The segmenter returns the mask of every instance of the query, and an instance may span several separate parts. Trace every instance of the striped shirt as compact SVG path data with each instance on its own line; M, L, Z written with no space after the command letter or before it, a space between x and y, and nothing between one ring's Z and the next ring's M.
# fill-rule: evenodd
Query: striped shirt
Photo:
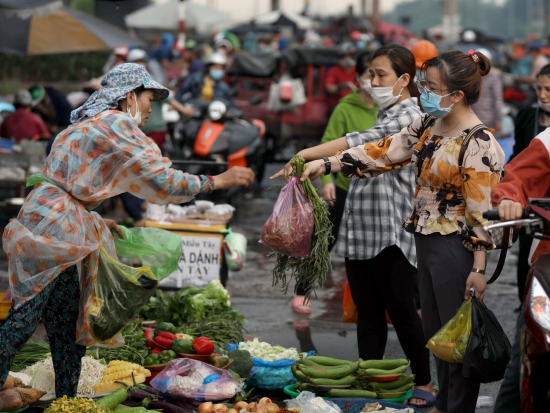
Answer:
M415 185L412 167L408 164L406 167L388 172L374 179L352 179L346 202L336 247L336 253L352 260L365 260L374 258L385 248L394 245L400 248L411 264L416 267L416 250L413 235L403 230L402 225L413 209L413 202ZM359 133L354 131L346 136L350 148L380 141L386 136L396 134L411 124L422 114L415 97L403 101L388 109L380 109L376 123L368 130Z

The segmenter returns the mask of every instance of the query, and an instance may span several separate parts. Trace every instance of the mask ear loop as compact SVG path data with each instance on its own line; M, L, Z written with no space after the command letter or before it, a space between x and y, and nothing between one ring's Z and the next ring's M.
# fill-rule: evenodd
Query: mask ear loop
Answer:
M392 96L393 94L393 87L395 87L396 84L397 86L397 84L401 79L404 75L403 73L397 80L396 82L392 88ZM398 98L402 96L401 94L404 88L403 86L399 93L396 97L398 97Z

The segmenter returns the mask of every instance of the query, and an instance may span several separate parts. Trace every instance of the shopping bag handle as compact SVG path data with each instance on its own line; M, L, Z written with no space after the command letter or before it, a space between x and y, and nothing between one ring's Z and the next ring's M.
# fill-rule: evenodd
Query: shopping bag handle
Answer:
M470 293L470 298L473 298L475 295L475 291L473 287L471 287L469 291Z

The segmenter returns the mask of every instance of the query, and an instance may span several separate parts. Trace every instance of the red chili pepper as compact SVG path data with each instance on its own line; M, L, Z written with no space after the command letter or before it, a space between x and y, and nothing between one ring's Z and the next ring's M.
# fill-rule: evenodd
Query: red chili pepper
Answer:
M155 343L161 347L168 348L166 349L171 349L173 340L162 336L156 336L154 339Z
M147 339L145 345L151 348L155 348L156 346L154 342L152 340L154 336L154 330L152 329L145 331L142 337Z
M160 355L161 354L163 350L161 350L161 349L157 347L155 348L150 351L150 354L156 354Z
M208 338L204 337L201 337L193 341L193 347L198 355L210 355L213 353L214 349L214 345Z
M169 332L159 332L158 336L161 337L165 337L169 339L173 340L177 338L176 335Z

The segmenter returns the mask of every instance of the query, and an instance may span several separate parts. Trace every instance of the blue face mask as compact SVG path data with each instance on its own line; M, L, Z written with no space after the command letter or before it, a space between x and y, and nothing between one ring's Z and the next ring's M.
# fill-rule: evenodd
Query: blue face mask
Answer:
M441 108L440 105L442 98L452 95L455 92L452 92L446 95L442 96L437 95L430 91L426 88L420 85L420 82L417 82L418 87L420 94L420 102L425 112L432 116L439 118L443 118L450 112L454 102L450 107L446 108Z
M219 69L211 69L209 73L210 77L215 80L219 80L223 78L225 73L224 72L223 70Z

